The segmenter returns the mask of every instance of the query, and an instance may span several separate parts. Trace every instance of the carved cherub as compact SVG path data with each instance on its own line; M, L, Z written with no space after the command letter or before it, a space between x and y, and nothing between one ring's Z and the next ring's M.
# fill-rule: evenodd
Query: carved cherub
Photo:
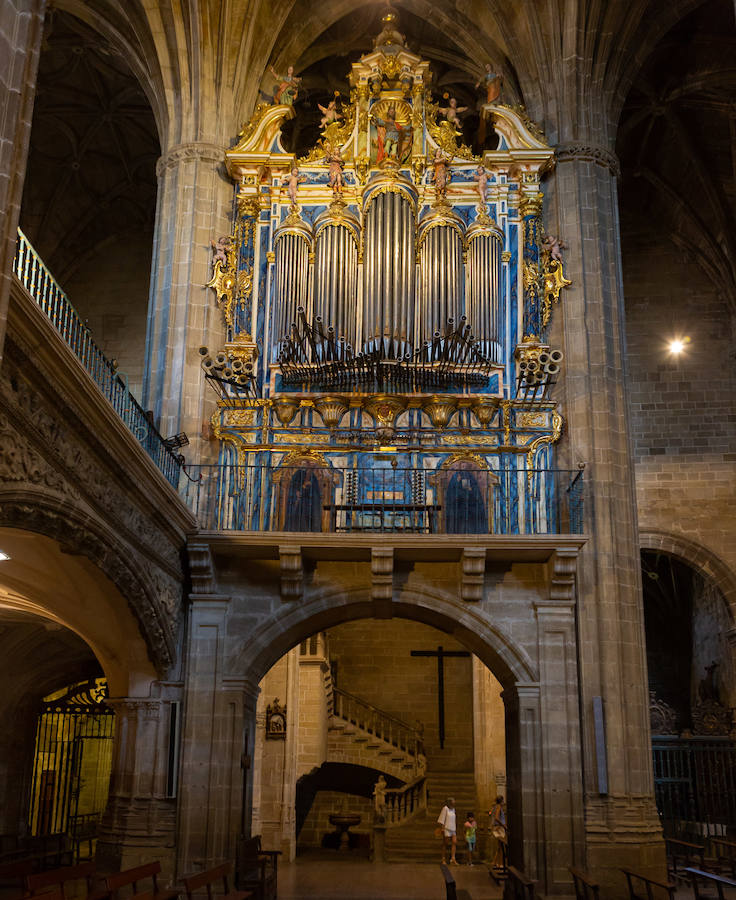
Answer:
M299 184L307 181L306 176L300 175L298 168L294 165L288 175L283 178L282 182L282 186L288 186L288 192L290 199L292 208L296 207L297 203L297 193Z
M326 148L325 162L329 165L329 185L332 189L334 197L338 197L341 195L344 185L343 169L345 164L341 155L340 148L327 143Z
M227 257L227 251L230 249L232 242L231 238L227 236L221 236L217 242L211 240L211 244L213 251L213 266L219 261L223 267L226 267L228 262Z
M458 107L456 98L452 97L445 93L444 98L448 100L448 105L445 107L438 107L438 111L445 117L447 121L456 126L460 124L459 114L466 111L468 107Z
M542 244L542 250L548 254L550 260L554 260L563 263L562 250L567 249L567 244L559 238L549 234L544 237Z
M477 181L477 189L480 199L481 204L485 205L487 198L487 191L489 180L489 175L483 166L478 166L476 171L473 176L474 180Z
M318 103L318 108L322 111L323 115L320 124L321 129L339 119L343 118L343 114L337 109L336 98L329 101L327 108Z

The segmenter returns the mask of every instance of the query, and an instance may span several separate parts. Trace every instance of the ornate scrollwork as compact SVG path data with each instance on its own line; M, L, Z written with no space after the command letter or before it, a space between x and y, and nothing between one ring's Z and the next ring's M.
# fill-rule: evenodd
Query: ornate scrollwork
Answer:
M670 705L659 699L654 691L649 691L649 697L650 719L651 731L653 735L662 735L677 734L676 726L677 716L676 712Z

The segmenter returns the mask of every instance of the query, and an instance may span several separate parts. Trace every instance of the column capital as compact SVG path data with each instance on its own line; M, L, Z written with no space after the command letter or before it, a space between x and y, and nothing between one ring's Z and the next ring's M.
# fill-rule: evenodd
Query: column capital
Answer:
M618 158L614 153L603 147L582 142L571 142L558 145L555 152L556 162L561 163L576 160L591 161L607 169L618 179L621 175L621 167Z
M203 160L218 163L222 162L224 158L223 148L209 142L195 142L182 143L169 148L158 160L156 166L156 174L159 179L165 170L175 168L183 161L198 160Z

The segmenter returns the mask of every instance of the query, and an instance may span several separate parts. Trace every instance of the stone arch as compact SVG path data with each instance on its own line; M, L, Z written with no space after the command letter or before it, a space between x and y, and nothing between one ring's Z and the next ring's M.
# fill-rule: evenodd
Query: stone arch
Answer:
M158 672L162 673L172 665L175 658L175 650L172 626L167 620L159 589L131 560L129 548L105 523L64 499L27 485L3 489L0 493L0 527L50 538L59 552L69 556L85 557L108 583L111 594L135 621L135 631L128 636L135 643L135 637L145 646L148 658ZM81 628L64 622L94 646Z
M640 533L640 549L659 551L669 554L685 562L715 585L724 598L731 621L736 624L736 573L714 553L698 543L683 536L656 530L648 530Z
M452 635L487 666L505 689L512 689L516 684L536 683L538 679L536 668L528 653L499 628L477 613L473 608L439 592L426 593L404 591L401 600L391 604L392 617L418 621ZM253 631L248 642L240 647L232 669L256 685L263 676L287 651L315 633L345 622L363 618L376 618L376 610L368 590L359 590L354 592L326 592L306 602L287 607L284 614L272 617L262 629Z

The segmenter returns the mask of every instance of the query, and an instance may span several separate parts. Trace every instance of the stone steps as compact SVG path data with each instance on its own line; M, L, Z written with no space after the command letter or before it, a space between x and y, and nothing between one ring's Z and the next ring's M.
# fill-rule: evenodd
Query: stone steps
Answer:
M406 782L413 780L415 776L416 763L413 757L390 744L354 725L343 720L336 716L332 716L329 721L327 738L328 746L327 761L359 765L375 769L388 775L392 775Z

